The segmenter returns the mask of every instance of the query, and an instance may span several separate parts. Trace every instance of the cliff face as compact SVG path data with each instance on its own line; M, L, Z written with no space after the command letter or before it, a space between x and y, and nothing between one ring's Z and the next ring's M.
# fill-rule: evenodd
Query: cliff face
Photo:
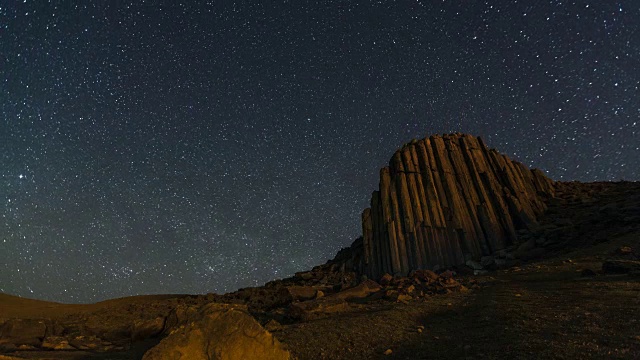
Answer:
M388 167L381 169L379 190L372 193L371 207L364 210L362 217L363 236L351 246L349 265L359 272L376 279L385 273L405 275L414 269L432 269L437 266L444 267L462 264L469 259L491 254L514 243L517 229L530 228L545 209L544 197L553 196L554 183L539 170L532 170L486 146L481 139L469 135L451 134L412 141L394 154Z

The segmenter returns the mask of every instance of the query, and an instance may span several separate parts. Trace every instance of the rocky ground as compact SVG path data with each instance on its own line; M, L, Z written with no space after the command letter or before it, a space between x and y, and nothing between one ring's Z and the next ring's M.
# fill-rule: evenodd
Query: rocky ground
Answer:
M262 287L243 289L227 295L146 296L111 300L93 305L69 305L41 302L0 295L0 354L0 358L63 359L139 359L162 338L188 326L206 303L236 304L234 310L254 318L299 359L364 359L387 358L407 359L588 358L640 359L640 183L622 182L618 183L559 183L556 196L548 202L549 208L539 227L519 234L520 242L505 250L455 269L440 272L418 271L405 278L384 277L377 282L348 273L337 272L331 262L290 278L271 282Z
M355 306L349 314L289 326L273 333L291 348L293 353L301 359L368 359L383 358L406 359L495 359L512 358L535 359L545 358L568 359L582 358L635 359L640 357L640 275L606 275L601 272L603 258L616 257L614 248L631 245L640 246L640 234L636 233L599 246L589 251L575 251L559 257L511 269L474 277L481 286L474 290L412 301L406 304L381 302ZM594 269L595 276L583 276L584 269Z

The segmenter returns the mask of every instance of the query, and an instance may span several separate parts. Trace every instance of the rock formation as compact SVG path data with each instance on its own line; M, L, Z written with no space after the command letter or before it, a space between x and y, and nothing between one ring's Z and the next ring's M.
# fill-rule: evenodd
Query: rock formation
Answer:
M525 166L487 147L481 139L468 135L453 134L431 137L406 144L392 156L388 167L381 168L379 190L372 192L371 206L362 213L363 236L354 243L350 249L351 265L355 270L376 279L385 273L405 275L412 270L459 265L470 259L478 259L484 255L489 255L516 242L516 230L531 228L545 209L544 199L554 194L554 183L539 170L530 170Z
M217 359L221 360L242 359L282 360L291 358L290 353L248 313L246 306L225 304L210 303L197 310L192 321L175 329L156 346L145 353L143 360L179 359L206 360Z

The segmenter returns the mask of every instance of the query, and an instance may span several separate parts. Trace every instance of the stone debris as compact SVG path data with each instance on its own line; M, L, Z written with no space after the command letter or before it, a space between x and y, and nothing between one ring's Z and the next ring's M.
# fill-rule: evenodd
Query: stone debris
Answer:
M45 338L41 346L44 350L75 350L76 348L70 345L68 340L64 337L60 336L50 336Z

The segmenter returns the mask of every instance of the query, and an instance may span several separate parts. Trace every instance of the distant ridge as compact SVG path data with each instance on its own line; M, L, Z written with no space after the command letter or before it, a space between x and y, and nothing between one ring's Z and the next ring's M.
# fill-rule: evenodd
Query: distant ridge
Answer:
M376 279L384 274L405 275L412 270L441 268L463 264L468 260L492 254L514 243L517 239L516 230L532 228L546 208L544 199L554 195L554 182L537 169L530 170L524 165L488 148L479 137L459 133L446 135L436 135L420 140L413 140L394 153L387 167L381 168L379 190L372 192L371 206L362 213L363 234L349 249L338 254L343 269L355 271Z

